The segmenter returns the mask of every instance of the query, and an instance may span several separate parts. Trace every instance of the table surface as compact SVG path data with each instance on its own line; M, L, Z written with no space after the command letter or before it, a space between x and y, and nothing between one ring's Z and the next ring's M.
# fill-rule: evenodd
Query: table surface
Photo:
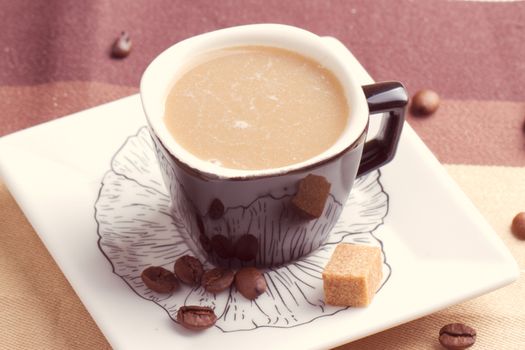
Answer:
M525 87L525 1L492 2L429 0L369 1L257 0L191 1L155 0L101 1L0 0L0 119L0 136L137 92L140 77L148 62L173 43L197 34L234 25L266 22L283 23L302 27L320 35L335 36L345 44L376 80L401 80L412 93L422 88L433 88L443 99L437 114L427 118L408 117L408 121L486 218L507 245L519 263L522 274L518 281L502 289L420 319L346 345L340 349L440 349L436 334L442 325L451 322L466 322L479 331L475 349L525 349L525 278L525 242L514 239L509 230L511 219L518 211L525 211ZM109 345L28 223L4 185L0 183L0 348L103 349ZM133 41L133 52L123 60L110 59L109 52L112 42L122 30L128 31Z

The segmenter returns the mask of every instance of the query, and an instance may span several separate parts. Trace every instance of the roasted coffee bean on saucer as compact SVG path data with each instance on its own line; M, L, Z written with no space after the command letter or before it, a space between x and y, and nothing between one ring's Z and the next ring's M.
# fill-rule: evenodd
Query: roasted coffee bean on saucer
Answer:
M476 339L476 331L472 328L464 324L460 323L452 323L444 326L440 329L439 336L439 341L444 348L451 350L461 350L470 347L475 343Z
M440 98L438 94L434 91L429 89L422 89L415 94L412 98L411 103L411 113L416 116L428 116L436 112L439 107L440 103Z
M246 298L250 300L254 300L255 299L266 291L267 287L266 281L263 275L257 268L253 267L244 267L239 270L235 275L235 286L240 293Z
M150 266L143 271L141 275L142 280L147 287L153 291L160 293L168 293L175 290L179 288L179 284L174 274L170 271L162 267L158 266Z
M202 278L201 283L202 287L208 292L213 293L219 293L230 288L230 287L233 282L235 274L232 270L224 268L219 267L211 269L205 272Z
M192 256L188 255L184 255L176 260L174 266L174 270L176 275L182 282L191 286L199 285L204 271L202 263L196 258Z
M209 307L201 306L183 306L178 309L177 315L177 321L184 327L191 330L203 330L210 327L214 325L217 319L217 317L214 312L214 310Z

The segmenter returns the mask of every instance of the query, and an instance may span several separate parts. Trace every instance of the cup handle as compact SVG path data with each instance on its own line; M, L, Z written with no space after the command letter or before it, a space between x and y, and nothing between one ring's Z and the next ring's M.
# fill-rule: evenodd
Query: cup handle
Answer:
M395 154L404 123L405 115L405 108L408 102L408 97L406 89L400 82L390 81L367 85L362 86L369 108L370 115L381 113L386 113L380 116L383 118L378 135L365 143L361 160L357 174L358 177L366 174L374 170L391 161Z

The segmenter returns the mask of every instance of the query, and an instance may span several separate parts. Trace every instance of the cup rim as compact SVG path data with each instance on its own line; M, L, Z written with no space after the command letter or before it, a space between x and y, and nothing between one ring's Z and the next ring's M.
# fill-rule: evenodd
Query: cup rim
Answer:
M252 179L280 175L316 167L329 161L354 148L362 140L367 129L369 112L365 97L361 87L344 61L351 54L346 50L333 50L322 37L300 28L279 24L253 24L222 29L198 35L175 44L158 55L148 66L142 76L140 84L140 93L143 109L150 129L163 146L173 158L190 170L210 178L235 179ZM320 154L301 162L281 167L256 170L245 170L222 167L200 159L179 145L171 135L163 119L166 98L176 80L177 74L184 70L194 57L205 52L223 48L243 45L258 45L278 47L293 51L316 60L334 73L343 86L349 107L348 121L341 135L333 145Z

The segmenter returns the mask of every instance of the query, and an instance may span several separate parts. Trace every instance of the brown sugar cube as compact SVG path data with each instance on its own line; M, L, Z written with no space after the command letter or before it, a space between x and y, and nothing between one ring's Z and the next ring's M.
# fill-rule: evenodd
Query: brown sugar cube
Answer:
M382 266L381 251L379 247L375 247L360 245L347 244L343 243L338 245L325 268L323 272L323 279L325 298L327 304L338 306L352 306L356 307L367 306L372 300L382 278Z
M326 201L328 197L331 186L329 182L324 177L310 174L299 182L299 188L297 193L292 200L293 205L306 217L310 219L319 218L323 213Z

